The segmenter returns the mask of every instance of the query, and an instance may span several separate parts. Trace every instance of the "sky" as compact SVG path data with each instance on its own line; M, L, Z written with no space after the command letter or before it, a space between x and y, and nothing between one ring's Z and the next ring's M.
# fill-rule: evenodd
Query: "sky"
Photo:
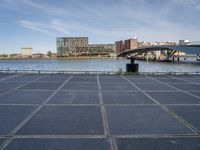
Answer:
M192 41L200 41L200 0L0 0L0 53L19 53L22 46L32 46L35 52L42 52L44 53L50 50L56 52L56 37L87 36L90 43L114 43L115 41L127 39L133 37L137 37L139 41L173 41L177 42L181 39L188 39Z

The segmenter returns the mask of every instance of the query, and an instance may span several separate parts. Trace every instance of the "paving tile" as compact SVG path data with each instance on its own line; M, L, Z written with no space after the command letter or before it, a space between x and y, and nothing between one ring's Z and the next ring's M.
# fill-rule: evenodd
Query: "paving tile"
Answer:
M62 83L43 83L37 82L33 82L31 83L20 88L20 89L31 90L55 90L60 86L61 86Z
M137 138L139 139L133 138L125 138L117 139L118 150L199 150L200 148L200 138L198 137L189 138L151 138Z
M153 101L151 100L141 92L108 92L104 91L103 94L103 99L105 104L153 104Z
M40 81L43 82L64 82L68 77L69 79L69 75L61 75L63 76L59 75L49 75L45 77L38 80L40 83Z
M116 75L108 74L103 74L98 76L101 78L123 78L119 75Z
M74 74L73 77L87 78L97 78L97 75L93 74Z
M159 79L170 79L173 78L167 75L147 75L147 77L149 77Z
M141 84L135 83L137 86L143 90L174 90L174 89L166 85L158 83L150 84Z
M104 134L103 128L103 124L101 114L100 107L84 106L80 107L76 106L71 107L73 106L67 107L45 107L40 110L34 117L17 132L18 135L100 135Z
M0 73L0 77L6 77L12 74L4 73Z
M0 94L2 94L10 90L0 90Z
M187 121L193 126L199 130L200 130L200 118L199 120L200 116L199 118L200 114L200 106L169 106L169 108L180 116Z
M4 73L0 73L0 79L2 79L12 76L16 75L14 74Z
M152 83L156 83L156 81L151 79L145 78L141 79L143 78L130 78L129 80L134 83L149 83L147 84Z
M24 74L20 76L25 77L33 77L31 78L35 77L38 78L45 77L47 75L45 74L40 74L37 73L33 74Z
M114 82L118 82L127 83L127 81L121 77L117 77L119 76L115 77L111 76L112 77L100 77L99 80L101 82L107 82L105 83Z
M166 83L187 83L187 81L185 81L177 79L170 78L168 79L163 79L161 78L156 80Z
M183 79L189 82L190 83L200 83L200 78L185 78L187 79Z
M23 106L0 106L0 135L6 135L10 133L16 126L17 128L17 125L21 123L29 114L33 112L36 107L32 106L25 106L27 107Z
M193 133L192 131L183 125L173 117L159 107L157 106L133 106L135 107L129 106L107 106L106 108L109 127L110 127L111 134L118 135L138 135L159 134L184 134Z
M33 80L40 79L38 77L34 76L35 77L29 76L19 76L17 77L5 80L6 81L19 82L29 82Z
M191 91L189 90L194 91L200 91L200 84L170 84L170 85L182 90Z
M64 90L98 90L98 84L96 83L74 83L70 82L66 84L65 84L63 88L61 89Z
M40 104L48 98L52 92L44 91L13 91L4 95L0 96L0 104Z
M54 138L44 139L39 139L35 138L33 139L15 139L4 149L7 150L110 150L110 146L108 141L107 139L99 138L83 138L85 139L77 138L72 139L68 138L65 139L63 138L58 139L60 138L52 139Z
M102 90L137 90L137 88L133 87L131 84L127 83L120 83L120 82L115 84L109 83L101 83Z
M163 104L200 104L200 98L197 98L183 92L148 92L149 95L159 102Z
M48 102L51 104L99 104L99 97L98 92L59 92Z
M6 139L2 138L0 138L0 147Z
M70 77L72 75L70 74L50 74L45 77L50 78L61 78L66 79Z
M182 79L189 78L195 78L197 76L193 75L170 75L174 78Z
M196 96L200 97L200 91L198 92L188 92Z
M0 89L12 89L17 87L23 84L24 83L16 82L0 82Z
M97 82L97 78L79 78L75 77L77 78L72 78L68 81L71 82Z
M67 79L60 78L56 78L50 77L52 78L47 77L49 78L45 78L37 80L36 82L42 82L40 83L45 82L50 82L48 83L55 82L63 82Z
M122 75L125 77L129 79L145 79L146 78L145 75Z

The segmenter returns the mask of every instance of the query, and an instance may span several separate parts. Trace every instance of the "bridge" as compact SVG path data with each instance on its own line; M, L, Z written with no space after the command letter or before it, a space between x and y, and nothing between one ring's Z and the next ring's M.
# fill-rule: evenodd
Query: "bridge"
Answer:
M200 57L200 45L186 45L182 46L174 45L161 45L159 46L153 46L138 48L136 49L126 50L122 52L117 56L120 57L125 57L134 55L138 55L150 52L159 51L161 51L164 55L164 52L168 52L165 54L166 56L165 60L169 60L177 51L183 52L187 54L193 54L198 56L196 57Z

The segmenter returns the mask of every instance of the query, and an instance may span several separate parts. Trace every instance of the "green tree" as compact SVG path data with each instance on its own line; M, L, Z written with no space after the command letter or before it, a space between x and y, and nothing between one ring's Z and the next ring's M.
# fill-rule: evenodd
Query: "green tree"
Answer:
M4 57L5 58L9 56L6 54L1 54L0 57Z
M47 54L48 57L52 57L52 52L50 51L48 51Z

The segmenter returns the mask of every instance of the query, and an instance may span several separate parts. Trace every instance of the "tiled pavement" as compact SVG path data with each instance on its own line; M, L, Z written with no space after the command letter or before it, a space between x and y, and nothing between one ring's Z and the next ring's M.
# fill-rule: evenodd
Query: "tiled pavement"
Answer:
M180 76L170 76L166 75L160 76L128 76L106 75L62 75L57 74L53 75L19 74L0 74L0 150L200 150L200 76L196 75Z

